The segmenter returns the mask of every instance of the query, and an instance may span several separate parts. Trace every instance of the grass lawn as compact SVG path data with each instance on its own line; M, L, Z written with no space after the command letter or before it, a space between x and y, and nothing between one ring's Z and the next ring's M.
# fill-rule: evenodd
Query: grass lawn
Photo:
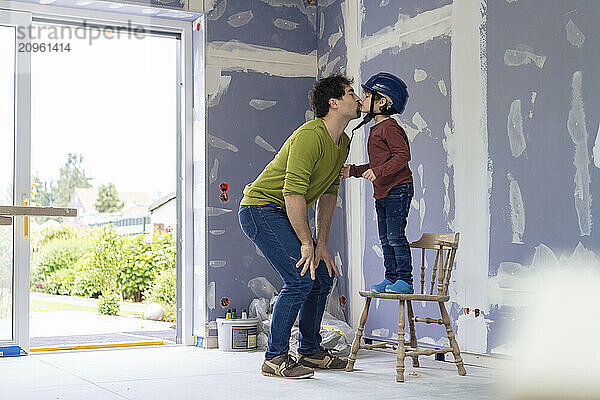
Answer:
M46 301L42 300L30 300L30 312L57 311L82 311L97 312L97 309L93 307L87 306L76 305L59 302ZM140 314L135 312L128 312L120 311L118 315L125 315Z

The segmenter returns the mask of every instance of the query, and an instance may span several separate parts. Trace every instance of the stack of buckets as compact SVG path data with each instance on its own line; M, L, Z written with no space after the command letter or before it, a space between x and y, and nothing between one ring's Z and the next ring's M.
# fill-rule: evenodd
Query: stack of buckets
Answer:
M218 338L218 346L221 351L251 351L257 349L257 339L258 331L257 326L259 321L257 318L245 319L241 319L217 318Z

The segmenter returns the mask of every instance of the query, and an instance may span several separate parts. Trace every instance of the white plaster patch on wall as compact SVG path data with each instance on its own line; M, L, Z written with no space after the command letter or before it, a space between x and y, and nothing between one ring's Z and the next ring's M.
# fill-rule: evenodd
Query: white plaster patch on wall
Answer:
M491 173L489 167L487 115L487 97L486 2L482 1L453 1L453 16L451 48L451 77L450 84L452 127L444 128L445 136L445 148L448 154L448 165L452 167L452 181L454 189L454 219L449 223L451 230L461 234L459 247L468 247L469 251L458 251L456 255L456 265L452 273L452 283L449 288L451 299L461 308L467 307L484 311L488 307L487 286L489 261ZM476 324L465 323L458 328L457 337L466 351L487 352L487 327L482 317L478 317Z
M447 121L444 127L444 133L445 137L442 141L442 144L447 154L447 166L454 166L457 154L457 147L458 143L455 135L452 131Z
M215 309L216 299L216 284L214 281L209 283L207 293L207 304L209 308L209 309L213 310Z
M506 0L507 3L515 3L519 0Z
M257 254L261 257L266 259L266 258L262 252L258 247L258 246L255 245L255 250Z
M519 66L529 64L532 62L539 68L543 68L546 60L546 56L538 55L533 52L533 50L526 46L521 45L514 49L506 49L504 56L504 61L506 65L511 66Z
M372 245L372 248L375 253L379 258L383 258L383 252L380 246L378 245Z
M450 207L449 188L449 175L446 173L444 173L444 177L443 179L445 190L444 199L443 210L446 217L447 219L449 216Z
M411 206L417 210L419 209L419 203L414 197L411 201Z
M264 110L273 106L278 102L275 101L259 99L251 99L249 103L250 106L258 110Z
M255 138L255 144L256 144L262 148L270 152L276 153L276 149L264 139L259 135L258 134Z
M315 60L317 54L316 50L308 54L297 53L277 48L243 43L235 40L225 42L219 41L208 42L206 46L207 65L215 65L219 67L224 71L254 71L271 75L287 77L317 77L317 70Z
M231 26L236 28L239 27L243 26L247 24L251 21L253 17L253 13L251 9L246 11L240 12L232 15L227 19L227 23Z
M582 46L585 40L585 36L583 32L579 28L570 18L565 27L566 31L567 40L574 46L578 48Z
M329 56L331 51L328 51L326 52L318 58L317 62L317 66L318 70L320 70L324 68L328 61Z
M229 209L228 209L213 207L208 207L206 208L207 214L207 216L211 217L212 216L219 216L228 213L233 211Z
M391 48L400 51L411 47L414 45L424 43L437 37L450 34L452 26L452 5L447 5L439 8L421 13L411 18L402 14L399 15L398 20L393 26L386 27L377 32L362 39L362 61L367 61L381 54L383 50Z
M323 71L323 76L327 76L331 74L333 71L338 62L341 60L341 56L337 56L334 60L328 62Z
M378 328L372 330L371 335L374 336L386 338L390 335L390 333L389 329L385 328Z
M316 6L307 5L305 0L259 0L273 7L295 7L299 9L302 13L306 15L314 30L316 30ZM326 7L320 3L319 6Z
M215 2L214 0L205 0L205 11L211 11L207 13L207 19L214 21L220 19L224 15L226 8L227 4L227 0L223 0Z
M209 174L209 181L210 183L214 183L216 180L218 176L219 162L218 158L215 158L214 162Z
M600 168L600 125L599 125L597 134L595 142L593 149L593 155L594 163L596 167Z
M261 298L271 299L275 293L277 295L277 291L275 288L266 277L257 277L252 279L248 282L248 286L256 297Z
M310 121L314 119L314 111L312 110L306 110L305 113L305 120L306 122Z
M319 36L319 40L321 40L323 36L325 25L325 15L323 11L321 11L320 14L319 33L318 38Z
M529 113L529 118L531 119L533 116L533 105L534 105L536 100L537 94L535 91L532 91L531 96L531 104L532 108Z
M414 81L418 83L419 82L424 81L427 77L427 73L425 70L421 69L415 69L413 79L414 77Z
M336 252L336 254L334 258L334 263L335 261L336 266L341 277L343 277L343 273L342 266L343 266L341 257L339 252Z
M447 89L445 83L446 82L442 79L441 78L438 82L438 87L442 95L447 96Z
M420 163L417 168L420 180L420 185L422 189L422 193L424 196L425 191L425 187L423 183L424 169L423 165L424 164Z
M223 229L212 229L214 230L210 230L210 232L212 235L219 236L225 233L226 231Z
M422 229L423 225L423 223L426 211L426 207L425 198L421 198L419 202L419 206L420 222L420 229Z
M237 147L230 143L224 140L210 134L208 134L209 142L210 145L216 148L222 149L229 150L235 153L239 151Z
M516 158L522 154L526 147L525 138L523 132L523 125L521 107L521 99L515 99L511 104L509 114L507 120L507 130L512 156Z
M226 260L210 260L210 266L214 268L220 268L226 266L227 263Z
M388 4L389 6L390 0L381 0L379 6L382 7L382 8L387 6Z
M328 44L331 49L333 49L339 40L340 39L342 38L343 34L341 30L341 27L339 27L338 32L336 32L330 35L328 39Z
M572 83L572 99L567 124L568 131L575 146L574 164L576 168L575 177L575 188L574 197L581 237L582 236L591 235L592 221L591 207L592 199L590 191L590 185L591 179L589 170L588 139L588 134L586 126L584 106L582 94L582 75L581 71L577 71L573 74Z
M507 178L509 181L509 198L511 221L511 226L513 234L512 239L512 243L517 244L523 244L522 240L525 228L525 212L523 200L521 194L520 187L517 180L513 177L511 173L507 173Z
M278 28L289 31L297 29L299 25L298 23L280 18L277 18L273 20L273 25Z
M208 100L207 103L208 107L211 107L215 105L219 104L221 97L227 89L231 81L231 76L225 76L221 75L221 67L214 65L206 65L206 78L205 87Z
M428 126L427 122L422 117L419 112L415 112L412 118L412 125L402 120L398 114L391 116L396 119L405 129L408 139L412 142L417 135L425 130ZM412 126L416 126L416 128Z

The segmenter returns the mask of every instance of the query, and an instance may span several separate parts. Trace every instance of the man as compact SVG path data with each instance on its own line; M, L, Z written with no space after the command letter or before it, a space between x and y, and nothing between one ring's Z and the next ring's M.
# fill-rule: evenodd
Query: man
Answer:
M284 282L274 307L267 349L261 371L263 375L287 378L307 378L313 376L314 368L344 370L347 362L321 347L320 327L327 297L333 282L333 274L338 272L327 247L332 216L336 205L340 171L349 152L349 137L343 132L349 121L360 116L360 101L351 86L353 80L338 73L316 82L309 94L310 103L316 118L302 125L286 140L281 149L254 182L246 186L239 210L240 225L247 237L254 242ZM299 313L299 345L297 362L288 354L291 329ZM316 201L316 242L312 237L307 218L307 211Z

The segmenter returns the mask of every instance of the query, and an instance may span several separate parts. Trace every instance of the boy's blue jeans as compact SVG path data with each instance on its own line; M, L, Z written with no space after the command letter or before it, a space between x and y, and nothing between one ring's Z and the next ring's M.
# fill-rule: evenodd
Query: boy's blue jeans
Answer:
M315 281L311 279L309 270L304 276L300 276L302 267L296 269L296 264L301 258L301 244L290 223L284 208L274 204L266 205L241 205L239 211L239 222L244 233L260 250L285 283L275 302L265 358L270 359L288 352L291 330L299 312L299 354L311 355L317 352L321 343L320 326L327 298L333 283L333 278L329 277L325 263L321 260L316 271Z
M378 223L378 229L384 257L385 278L394 283L400 279L412 285L412 273L411 252L408 241L405 234L408 214L414 192L413 183L405 183L393 187L385 198L380 199L376 199L375 203Z

